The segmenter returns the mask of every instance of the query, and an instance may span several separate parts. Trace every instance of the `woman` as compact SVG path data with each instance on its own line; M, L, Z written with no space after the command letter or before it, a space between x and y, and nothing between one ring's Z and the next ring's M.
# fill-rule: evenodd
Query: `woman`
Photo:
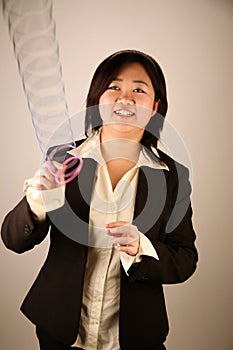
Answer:
M154 350L165 349L164 342L169 331L162 284L180 283L188 279L196 269L197 253L194 243L196 237L191 223L190 187L187 169L175 162L157 148L157 141L167 109L166 87L162 71L153 58L139 51L125 50L111 55L100 64L93 77L87 99L87 108L85 124L87 139L77 142L77 148L84 161L83 169L77 178L65 186L59 186L45 164L27 184L25 198L6 216L2 228L2 238L8 248L19 253L29 250L45 238L50 227L50 247L48 256L37 278L23 303L21 310L36 326L41 350L63 350L72 348L112 350Z

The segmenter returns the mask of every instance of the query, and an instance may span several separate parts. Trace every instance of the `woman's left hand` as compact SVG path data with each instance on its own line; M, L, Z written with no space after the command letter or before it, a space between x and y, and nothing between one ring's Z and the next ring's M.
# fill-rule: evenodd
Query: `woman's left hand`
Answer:
M124 252L132 256L134 256L138 253L140 241L139 239L140 237L139 232L136 226L125 221L118 221L116 222L112 222L107 224L106 226L107 230L107 234L112 237L112 242L117 250Z

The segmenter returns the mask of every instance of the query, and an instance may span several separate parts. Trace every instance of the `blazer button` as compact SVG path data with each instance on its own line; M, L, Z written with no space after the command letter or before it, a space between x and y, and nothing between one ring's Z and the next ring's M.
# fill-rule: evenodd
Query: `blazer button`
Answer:
M149 280L148 279L148 277L142 277L144 276L140 277L140 280L145 281Z
M31 231L31 230L28 224L25 224L24 227L24 232L25 234L29 234Z
M148 280L148 278L143 276L133 276L130 278L130 282L135 282L135 281L139 282Z

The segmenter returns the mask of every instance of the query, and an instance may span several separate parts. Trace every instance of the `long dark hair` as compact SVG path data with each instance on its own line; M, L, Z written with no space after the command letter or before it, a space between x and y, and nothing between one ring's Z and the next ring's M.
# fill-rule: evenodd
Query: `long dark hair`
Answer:
M115 53L106 58L97 68L93 76L90 86L86 102L85 131L86 137L102 126L102 120L100 115L98 106L101 95L105 92L109 85L118 74L122 67L127 64L136 62L141 64L143 66L151 80L155 94L155 101L160 101L157 113L150 120L145 129L141 142L145 146L149 147L152 145L156 147L159 136L168 107L165 78L161 69L157 62L153 58L146 54L135 50L124 50Z

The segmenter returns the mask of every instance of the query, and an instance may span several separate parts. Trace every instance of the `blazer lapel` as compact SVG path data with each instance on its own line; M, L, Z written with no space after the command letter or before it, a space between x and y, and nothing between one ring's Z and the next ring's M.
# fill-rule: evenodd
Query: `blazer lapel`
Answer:
M64 207L65 213L66 221L69 227L69 234L70 238L76 241L81 244L88 245L88 232L89 220L90 204L93 186L95 175L96 166L96 162L92 159L85 158L83 163L83 167L79 175L71 182L67 184L66 189L66 198Z
M166 175L167 171L164 171L160 169L153 169L149 167L144 166L140 168L139 173L138 185L136 197L134 216L133 224L134 224L138 227L139 231L145 234L149 232L151 229L157 222L164 208L165 203L167 194Z

